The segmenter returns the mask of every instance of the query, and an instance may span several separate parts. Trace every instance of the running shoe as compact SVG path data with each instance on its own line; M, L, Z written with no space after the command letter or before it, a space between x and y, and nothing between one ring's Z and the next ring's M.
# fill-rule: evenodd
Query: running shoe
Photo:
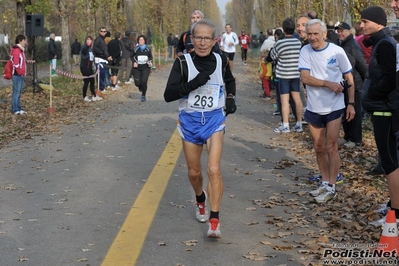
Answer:
M103 99L103 98L99 96L94 96L96 97L92 97L92 101L99 101Z
M292 127L291 130L295 132L299 132L297 133L303 132L303 130L302 125L296 125Z
M309 193L314 197L316 197L324 193L327 189L327 186L329 186L325 184L319 183L318 188L315 190L310 191Z
M278 115L282 114L281 113L280 111L274 111L273 114L273 116Z
M221 237L220 226L219 219L215 218L211 218L208 223L209 227L207 234L208 237L211 238L219 238Z
M318 203L325 203L336 198L337 194L336 192L331 192L333 191L326 190L325 192L321 194L314 198Z
M274 132L279 133L289 133L290 131L289 127L285 127L282 125L276 128L274 128Z
M204 190L205 196L205 201L203 202L197 202L196 205L196 217L199 222L203 223L207 221L208 221L208 211L206 205L207 194L206 194Z
M316 175L309 178L309 181L313 182L317 182L321 180L322 179L322 175L320 174L318 175ZM336 184L342 184L343 182L343 177L342 173L340 173L337 175Z
M386 215L387 215L389 209L386 203L385 204L381 204L378 209L374 210L373 213L378 213L385 216Z
M386 221L386 215L381 219L376 221L370 222L370 225L372 225L376 227L379 227L384 225ZM398 226L399 224L399 220L397 217L396 222Z

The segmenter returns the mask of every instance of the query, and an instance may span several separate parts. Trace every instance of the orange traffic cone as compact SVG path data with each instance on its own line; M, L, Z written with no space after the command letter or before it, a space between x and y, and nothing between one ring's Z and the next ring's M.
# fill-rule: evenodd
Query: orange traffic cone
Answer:
M395 211L393 210L389 210L387 215L386 217L386 221L383 227L383 230L380 238L378 250L380 251L383 250L384 252L387 251L391 252L395 250L396 250L397 253L399 250L399 246L398 229L397 227Z

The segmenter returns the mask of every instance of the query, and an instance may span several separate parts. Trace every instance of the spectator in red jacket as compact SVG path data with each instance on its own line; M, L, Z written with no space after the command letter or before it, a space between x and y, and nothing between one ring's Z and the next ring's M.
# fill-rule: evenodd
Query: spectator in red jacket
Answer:
M247 65L246 61L247 59L247 54L248 46L251 42L251 38L246 34L244 30L242 30L241 33L242 34L238 37L240 46L241 46L241 53L242 61L244 65Z
M12 101L12 113L21 115L27 113L21 109L20 100L23 88L24 79L26 75L26 60L24 52L26 44L26 37L23 35L18 35L15 41L15 45L11 49L11 59L13 63L13 71L12 80L13 84Z

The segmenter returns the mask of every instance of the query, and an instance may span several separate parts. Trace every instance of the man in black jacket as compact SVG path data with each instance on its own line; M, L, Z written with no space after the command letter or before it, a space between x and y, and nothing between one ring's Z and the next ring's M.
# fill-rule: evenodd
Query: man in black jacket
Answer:
M117 90L121 88L117 85L117 80L118 72L121 60L121 53L122 53L121 49L121 45L120 41L121 37L121 33L117 32L115 35L115 39L111 40L108 44L108 48L109 54L112 58L112 59L113 60L109 61L111 76L110 81L111 79L111 89L113 90Z
M329 21L327 25L327 37L328 41L332 42L333 43L338 45L339 43L339 39L338 35L334 30L334 25L333 21Z
M78 41L78 39L75 39L75 41L71 46L71 53L73 57L74 61L75 66L76 65L79 65L79 57L81 48L81 44Z
M395 134L399 126L399 90L396 86L396 41L392 38L389 28L386 27L387 21L387 17L383 9L377 6L372 6L367 8L362 12L361 21L361 25L364 35L369 35L371 37L363 41L366 47L373 46L369 63L368 73L369 75L362 90L362 102L363 108L371 114L371 120L373 124L375 141L381 158L381 162L386 175L391 202L391 209L395 211L397 223L399 219L399 168L397 155L396 138Z
M104 40L107 30L105 27L101 27L99 36L94 40L93 48L93 52L95 57L95 61L96 69L98 69L99 67L100 73L100 92L104 91L105 87L105 80L106 72L109 69L104 66L104 64L106 64L113 59L112 58L109 54L108 49L108 48ZM100 96L102 95L97 95Z
M172 33L169 33L168 38L167 36L168 52L168 58L171 59L172 59L172 53L173 55L172 48L173 50L173 45L172 41L173 41Z
M362 141L362 120L360 95L364 80L366 76L367 68L367 64L362 50L360 46L356 41L351 33L349 24L344 22L335 27L337 31L340 45L345 51L351 64L353 69L352 74L354 78L355 92L355 117L349 122L345 120L343 123L343 128L345 133L344 138L345 142L343 145L348 148L352 148L356 145L361 145ZM346 107L348 104L348 98L345 93L345 101Z
M49 37L48 52L49 59L51 64L52 68L51 72L52 76L56 76L56 72L55 70L57 66L57 63L58 49L55 43L55 34L53 33L51 33Z
M132 59L131 59L134 47L132 39L130 38L130 34L131 34L130 30L126 30L125 32L125 36L120 40L122 52L121 61L121 68L118 75L118 80L123 81L127 84L131 84L133 81L132 79L130 80L131 67L132 63Z

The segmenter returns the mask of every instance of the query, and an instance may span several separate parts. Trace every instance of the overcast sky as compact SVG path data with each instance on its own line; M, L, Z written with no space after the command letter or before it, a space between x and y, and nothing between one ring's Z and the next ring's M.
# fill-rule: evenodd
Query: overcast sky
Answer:
M217 0L217 3L222 14L225 14L225 7L226 3L230 1L231 0Z

